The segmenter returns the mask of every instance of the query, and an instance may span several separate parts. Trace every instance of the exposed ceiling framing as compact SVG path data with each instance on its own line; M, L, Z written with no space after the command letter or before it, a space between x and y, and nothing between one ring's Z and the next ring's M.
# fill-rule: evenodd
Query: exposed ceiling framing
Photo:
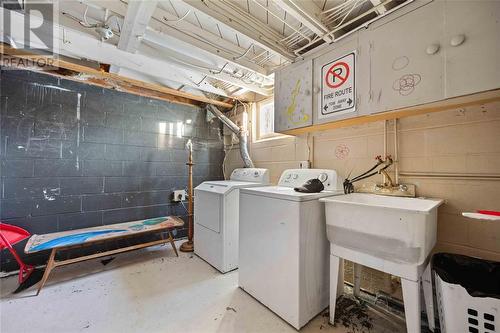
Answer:
M26 52L16 49L4 44L0 44L0 52L3 56L23 60L34 60L29 69L43 70L55 75L59 73L58 69L71 71L75 75L58 75L71 80L82 82L86 82L104 87L125 91L144 96L156 98L182 104L194 105L205 104L212 104L224 108L232 108L234 104L226 102L175 90L170 88L125 77L116 74L104 72L97 69L72 62L65 59L55 59L51 65L52 69L45 68L47 66L39 67L35 64L44 58L52 58L43 55ZM26 65L20 66L21 61L10 61L11 64L20 68L26 68Z
M59 33L59 52L65 56L108 64L111 72L193 94L252 99L273 95L274 70L300 59L316 48L327 43L332 43L348 33L414 0L173 0L80 0L80 1L58 1L59 19L55 27ZM18 11L15 22L20 30L11 30L12 36L2 36L5 43L15 41L22 44L22 11ZM101 38L102 29L113 30L114 37L106 40Z
M124 21L117 47L121 50L132 53L136 52L141 42L139 36L143 36L145 33L150 20L157 5L157 0L143 1L133 0L128 3L127 11L124 17ZM110 72L118 73L120 69L113 65L111 66Z

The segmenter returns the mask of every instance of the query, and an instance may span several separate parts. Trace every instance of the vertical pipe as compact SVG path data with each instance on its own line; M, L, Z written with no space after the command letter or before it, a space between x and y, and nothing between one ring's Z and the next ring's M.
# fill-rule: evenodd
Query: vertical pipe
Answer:
M188 160L186 164L188 167L188 240L181 245L180 250L183 252L194 252L194 243L193 239L194 235L193 214L193 171L192 171L194 163L193 162L193 156L192 143L189 139L187 145L189 151Z
M222 121L223 124L225 125L233 132L238 136L240 149L240 154L244 163L245 168L253 168L254 166L248 150L248 139L246 131L241 130L238 126L227 117L219 110L214 106L208 103L207 107L209 111Z
M399 185L399 167L398 148L398 126L397 128L398 118L394 119L394 159L395 185Z
M384 154L383 159L386 159L387 153L387 120L384 120ZM385 174L384 176L383 174L383 184L385 185L387 181Z

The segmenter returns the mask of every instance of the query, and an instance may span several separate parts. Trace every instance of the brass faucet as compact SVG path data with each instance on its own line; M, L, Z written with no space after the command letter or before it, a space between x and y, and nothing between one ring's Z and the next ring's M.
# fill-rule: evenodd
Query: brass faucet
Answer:
M389 175L386 171L387 168L393 164L393 160L391 156L387 155L385 159L386 160L382 160L381 156L377 156L376 158L381 164L385 164L385 166L378 171L378 173L383 175L387 178L388 182L388 183L383 182L385 183L380 187L390 188L394 187L394 183Z
M415 197L415 185L411 184L394 184L393 180L389 175L386 170L392 165L394 161L390 155L387 155L384 161L381 156L376 156L377 164L372 170L376 167L384 164L384 166L380 169L374 173L369 175L370 176L376 173L381 174L388 180L381 184L364 184L355 191L361 192L368 193L373 193L381 195L396 196L411 197ZM356 181L356 178L353 180Z
M383 169L382 168L379 172L379 173L384 175L387 179L388 183L384 183L383 186L386 187L391 188L395 186L391 178L387 172Z

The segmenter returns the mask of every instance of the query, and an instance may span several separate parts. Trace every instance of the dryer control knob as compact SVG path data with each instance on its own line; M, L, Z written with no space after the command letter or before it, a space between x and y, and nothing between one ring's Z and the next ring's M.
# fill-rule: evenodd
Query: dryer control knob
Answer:
M318 177L318 178L321 182L325 182L328 178L328 175L325 173L321 173Z
M254 172L254 177L258 177L259 176L259 172L257 171Z

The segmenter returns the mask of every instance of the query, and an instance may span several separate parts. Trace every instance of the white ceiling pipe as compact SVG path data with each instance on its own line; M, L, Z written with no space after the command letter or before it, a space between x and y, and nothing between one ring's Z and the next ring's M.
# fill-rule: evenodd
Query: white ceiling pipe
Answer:
M238 20L242 17L230 17L213 8L220 4L217 2L210 2L211 6L207 6L207 0L181 0L193 8L211 17L220 23L251 40L257 45L267 50L279 55L285 59L293 62L296 56L291 52L276 44L276 40L269 39L263 34L255 30L258 26L246 24L245 22Z
M274 17L285 25L290 29L301 35L304 39L310 40L310 38L302 33L301 31L294 27L290 24L284 20L279 17L279 16L275 14L268 8L259 3L257 0L252 0L254 3L263 9L269 14ZM299 20L299 23L304 23Z
M152 28L156 30L160 29L170 35L187 42L200 49L210 53L212 57L223 58L224 60L235 64L242 68L256 72L263 75L268 75L268 71L265 67L256 65L242 56L247 50L222 38L221 37L192 24L184 20L174 20L174 16L165 10L157 8L160 17L154 16L157 23L161 23L163 26L153 27L158 24L152 24Z
M360 15L337 27L328 33L329 36L331 36L336 32L351 24L377 10L378 6L384 6L391 2L396 0L386 0L377 6L370 9ZM385 14L377 16L377 17L363 24L365 27L372 22L381 18L388 14L394 10L408 4L412 2L414 0L410 0L394 8L393 10L385 12ZM359 26L356 30L362 27L363 26Z
M351 3L356 1L358 0L348 0L338 5L323 11L322 14L326 14L330 12L335 11L339 9L349 5Z
M276 4L279 7L292 16L300 22L310 30L317 35L321 36L328 32L328 28L324 25L319 18L319 13L313 13L311 8L315 6L312 2L292 0L273 0ZM325 37L325 42L332 42L331 38Z
M368 27L372 23L380 19L401 8L415 1L416 0L409 0L387 11L382 15L380 15L366 22L352 30L336 38L334 38L334 42L337 42L344 38L361 29ZM331 37L334 33L339 31L363 17L371 13L377 9L377 7L374 7L369 10L345 23L333 30L328 33ZM312 43L307 45L305 45L299 49L294 51L297 55L301 51L310 47L319 41L316 41ZM391 2L396 0L387 0L380 4L380 6L384 6ZM316 52L314 50L310 52Z

